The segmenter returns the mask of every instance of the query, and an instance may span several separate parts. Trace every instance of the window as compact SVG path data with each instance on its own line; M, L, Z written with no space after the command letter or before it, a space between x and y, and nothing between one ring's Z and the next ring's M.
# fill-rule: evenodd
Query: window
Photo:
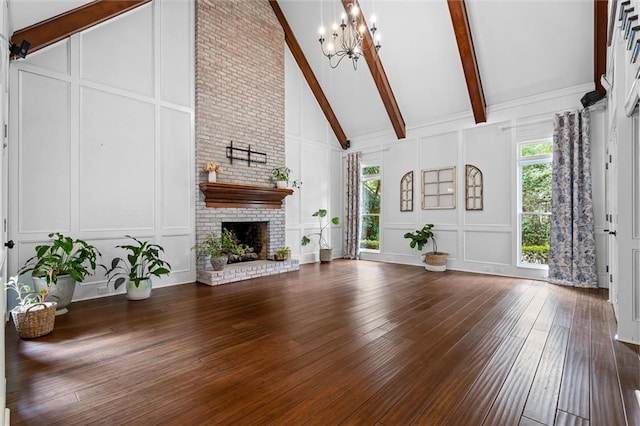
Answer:
M518 148L519 202L518 265L526 267L543 267L547 265L549 252L551 204L552 161L552 141L538 141L520 144Z
M380 219L381 193L380 166L366 166L362 168L362 190L360 248L366 250L379 251L380 246L379 241Z

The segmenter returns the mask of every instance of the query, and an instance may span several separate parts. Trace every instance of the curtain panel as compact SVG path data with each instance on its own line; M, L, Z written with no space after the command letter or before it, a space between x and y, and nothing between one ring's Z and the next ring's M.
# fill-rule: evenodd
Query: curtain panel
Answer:
M345 220L345 248L344 257L350 259L358 259L360 253L359 244L360 222L360 191L361 181L360 172L361 152L348 153L346 165L346 173L345 210L346 215Z
M596 253L595 248L595 229L592 196L591 152L589 110L585 109L582 113L576 112L566 112L555 116L554 121L553 144L552 185L550 246L548 265L549 269L549 281L554 283L579 287L597 287Z

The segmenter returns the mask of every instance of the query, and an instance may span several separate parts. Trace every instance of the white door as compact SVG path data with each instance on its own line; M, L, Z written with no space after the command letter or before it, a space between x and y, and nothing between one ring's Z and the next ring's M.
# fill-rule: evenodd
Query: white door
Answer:
M617 135L614 130L607 141L607 153L605 175L606 194L605 192L607 228L605 231L608 232L607 241L607 280L609 288L609 300L613 307L616 318L618 318L618 278L617 274L618 266L618 248L616 240L618 215L617 210L617 181L618 177L617 162Z
M618 155L615 161L617 173L617 214L613 214L614 239L609 241L618 246L616 255L618 262L615 278L617 304L618 324L618 331L616 339L630 343L640 344L640 191L640 137L638 123L638 115L637 110L632 117L623 116L619 118L616 126L617 134Z

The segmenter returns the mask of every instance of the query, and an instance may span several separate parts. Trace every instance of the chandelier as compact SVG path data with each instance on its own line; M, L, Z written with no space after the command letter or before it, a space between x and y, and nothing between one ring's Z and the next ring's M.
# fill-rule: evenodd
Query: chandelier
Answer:
M325 29L321 26L319 40L323 54L328 58L331 68L335 69L342 61L346 57L351 59L354 70L356 70L359 58L364 55L363 41L367 31L371 31L371 38L374 42L369 44L369 49L373 53L374 58L381 46L380 41L380 35L376 34L377 30L375 23L375 17L371 18L371 28L368 28L357 4L353 2L348 4L347 9L348 13L343 12L341 16L341 24L333 23L329 42L324 38Z

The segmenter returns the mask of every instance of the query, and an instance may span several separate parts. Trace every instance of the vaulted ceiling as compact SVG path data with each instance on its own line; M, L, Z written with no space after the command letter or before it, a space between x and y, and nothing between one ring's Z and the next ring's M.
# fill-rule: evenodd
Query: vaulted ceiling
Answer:
M327 27L342 13L344 0L273 0L297 42L299 53L305 58L308 73L316 78L316 90L323 94L343 135L337 138L342 140L379 132L390 132L401 139L407 129L465 117L475 117L476 123L491 119L491 109L500 109L526 98L593 84L599 71L594 72L594 15L594 4L600 4L603 19L595 19L606 23L606 1L596 0L448 0L359 0L365 18L375 14L382 39L378 69L371 73L363 59L355 71L347 60L335 69L330 68L327 60L320 51L318 29L322 25ZM17 30L90 2L84 0L9 0L11 30ZM471 57L462 44L467 38L472 48ZM479 111L480 103L478 94L484 98L485 110ZM471 87L475 77L478 87ZM463 69L465 54L467 63Z
M594 0L466 0L464 4L489 121L492 108L506 107L525 98L594 83ZM382 46L379 55L407 129L453 119L475 116L459 51L449 6L445 0L359 0L365 17L375 14L379 31L382 36ZM328 27L343 10L341 1L278 0L279 5L325 94L348 138L379 132L393 131L392 118L388 115L371 74L364 63L360 63L356 72L347 62L332 70L320 50L318 28L322 25ZM602 2L605 16L606 23L606 2ZM449 3L462 3L454 0Z

